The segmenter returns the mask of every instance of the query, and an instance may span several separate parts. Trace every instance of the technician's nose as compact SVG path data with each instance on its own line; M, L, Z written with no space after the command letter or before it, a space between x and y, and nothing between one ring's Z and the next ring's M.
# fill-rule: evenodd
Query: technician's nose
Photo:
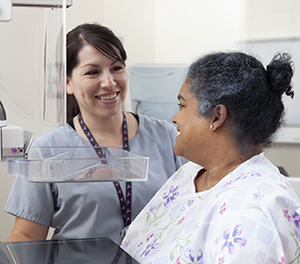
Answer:
M102 88L111 88L115 86L116 84L116 82L115 82L113 74L107 71L106 71L101 74L101 80L100 84Z

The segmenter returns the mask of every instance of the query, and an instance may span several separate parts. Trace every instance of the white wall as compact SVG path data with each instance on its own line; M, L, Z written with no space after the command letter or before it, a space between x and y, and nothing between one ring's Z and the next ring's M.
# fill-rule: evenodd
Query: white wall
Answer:
M300 10L300 2L297 0L244 0L245 14L243 18L243 23L244 27L241 33L241 38L245 40L254 40L286 38L300 37L300 18L299 14Z
M265 38L299 37L300 31L300 5L298 0L173 0L73 0L73 6L67 10L67 31L80 23L89 22L97 22L109 27L121 38L128 53L128 65L139 63L189 63L201 54L214 50L223 50L234 49L236 40L254 40ZM278 166L284 166L289 173L294 176L299 176L300 166L299 160L300 154L300 145L278 144L272 149L267 151L266 155ZM0 197L0 210L3 210L14 176L7 175L1 166L0 171L1 178ZM22 120L16 115L8 111L10 122L21 125L28 130L34 128L39 135L50 128L42 126L32 121ZM14 218L5 213L0 211L0 240L5 240L9 234L14 222ZM13 78L17 78L18 72L31 70L20 66L18 59L14 57L15 75L10 72ZM29 20L13 9L13 19L26 24ZM13 53L31 40L24 39L24 43L15 43L8 52ZM19 34L16 30L10 34ZM299 87L295 93L300 93ZM21 85L20 89L27 89ZM31 98L24 98L24 100L31 100Z
M66 30L67 32L78 25L78 24L85 23L89 23L97 22L103 25L104 19L105 10L104 5L104 1L102 0L97 1L95 0L73 0L73 5L67 9L66 16Z
M191 0L187 1L177 0L165 0L163 1L156 1L157 4L155 25L156 29L156 36L155 43L156 51L155 58L157 63L189 63L196 58L204 53L216 50L234 49L234 42L238 36L241 10L240 0L230 0L224 1L212 0L208 1L204 0Z
M155 13L156 9L156 1L150 0L128 0L124 1L116 0L105 0L105 25L111 28L115 33L115 34L121 38L128 54L127 65L131 65L137 63L142 63L155 62L156 47L155 46L156 29L155 25L156 17Z

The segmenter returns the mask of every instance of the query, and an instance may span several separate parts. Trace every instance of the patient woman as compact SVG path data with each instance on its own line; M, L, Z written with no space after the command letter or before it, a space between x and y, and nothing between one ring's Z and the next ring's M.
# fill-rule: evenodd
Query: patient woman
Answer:
M293 73L291 58L286 54L277 54L266 68L254 57L238 52L206 54L191 65L187 78L178 95L179 111L172 119L180 134L176 137L175 153L191 161L180 168L163 186L132 223L122 243L122 247L141 263L274 263L299 263L300 255L300 206L299 199L276 167L264 156L263 148L269 146L276 131L281 126L284 108L282 101L283 94L293 97L291 89L291 80Z

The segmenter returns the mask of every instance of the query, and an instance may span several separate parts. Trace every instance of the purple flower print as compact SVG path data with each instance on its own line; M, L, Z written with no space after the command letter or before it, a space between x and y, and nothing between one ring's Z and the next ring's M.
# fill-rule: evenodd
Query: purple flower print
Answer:
M153 250L160 244L155 242L159 239L155 239L151 244L147 245L146 249L142 252L141 257L143 256L143 259L147 258L149 255L152 249Z
M124 248L126 249L130 244L130 239L129 241L125 241L123 245Z
M300 226L300 216L295 210L295 212L292 216L293 220L294 218L294 223L297 228L299 228Z
M288 213L288 210L283 210L284 214L284 215L287 219L290 223L291 217Z
M257 193L253 193L254 197L254 199L258 201L259 200L260 200L265 196L263 195L258 191Z
M283 256L282 255L281 260L278 264L286 264L285 257Z
M214 241L215 246L217 246L220 242L220 238L218 236Z
M223 214L226 210L226 203L224 202L225 203L221 206L219 214L223 215Z
M169 193L164 193L163 199L166 201L162 204L167 208L170 203L171 202L176 199L176 198L179 194L179 192L177 191L179 188L179 186L175 186L177 187L174 189L173 184L170 188Z
M154 234L152 234L147 238L146 242L148 243L151 238L152 238Z
M261 177L261 174L258 173L254 171L249 171L251 172L241 174L235 181L239 180L240 179L246 179L252 177Z
M185 219L185 217L183 217L178 221L177 225L181 224Z
M233 181L233 180L230 181L224 184L225 185L221 188L224 188L231 184Z
M181 264L180 259L180 257L178 257L174 264Z
M192 204L194 203L194 200L188 200L188 205L189 207L193 205Z
M223 257L221 258L219 258L219 263L217 264L221 264L225 262L225 258Z
M245 246L247 242L246 238L244 237L240 237L243 231L243 229L241 225L236 225L234 228L234 230L231 236L228 230L225 230L224 234L223 232L223 238L226 240L222 247L222 250L227 247L228 247L228 250L229 254L233 254L234 252L234 246L236 245Z
M287 187L282 184L277 184L285 190L287 190Z
M150 206L149 210L151 213L155 213L153 212L157 209L156 208L153 204L152 206Z
M205 263L203 259L203 253L201 249L200 249L196 252L195 253L193 249L188 248L185 252L184 256L187 264L203 264Z

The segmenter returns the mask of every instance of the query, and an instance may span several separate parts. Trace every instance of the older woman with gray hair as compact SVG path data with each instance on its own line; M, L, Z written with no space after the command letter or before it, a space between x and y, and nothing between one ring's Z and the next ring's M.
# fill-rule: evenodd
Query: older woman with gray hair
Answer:
M283 121L284 106L282 102L282 94L293 97L291 86L293 70L290 55L277 53L265 70L261 62L254 57L241 52L221 52L207 55L199 59L190 66L187 78L178 95L179 110L172 119L177 126L179 134L176 139L175 153L191 161L180 168L162 187L130 226L121 246L141 263L296 263L300 262L300 201L286 179L272 163L264 156L263 149L270 146L275 133Z

